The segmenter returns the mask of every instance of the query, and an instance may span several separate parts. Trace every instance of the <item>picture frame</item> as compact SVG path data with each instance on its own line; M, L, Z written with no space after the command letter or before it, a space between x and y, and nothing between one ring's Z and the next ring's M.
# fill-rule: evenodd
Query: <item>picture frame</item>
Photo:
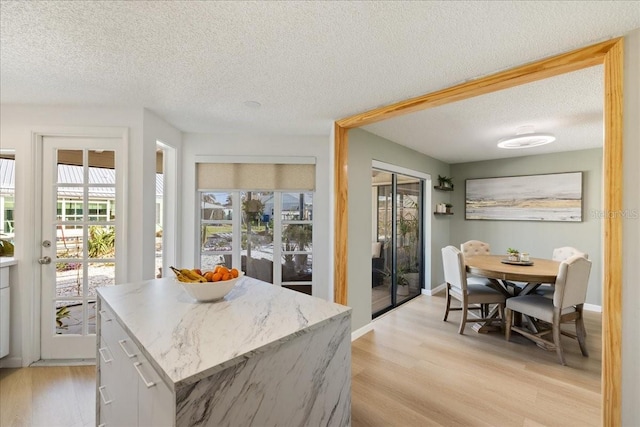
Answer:
M465 220L547 221L566 222L582 222L583 198L582 194L583 172L558 173L501 177L466 179L465 184Z

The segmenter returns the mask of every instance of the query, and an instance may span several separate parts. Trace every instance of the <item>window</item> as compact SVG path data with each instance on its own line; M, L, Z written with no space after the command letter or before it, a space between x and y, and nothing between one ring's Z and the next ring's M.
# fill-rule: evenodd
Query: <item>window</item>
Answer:
M15 161L13 152L3 151L0 155L0 238L14 244L15 228L14 212L15 206Z
M200 267L204 270L209 270L218 264L223 264L241 269L249 276L267 282L285 286L310 294L312 279L313 192L255 191L200 191Z
M313 192L315 188L315 165L312 159L296 158L293 163L262 163L205 162L196 164L200 209L200 268L206 271L219 263L240 269L248 276L310 294L312 290L313 241ZM226 191L219 188L238 189Z

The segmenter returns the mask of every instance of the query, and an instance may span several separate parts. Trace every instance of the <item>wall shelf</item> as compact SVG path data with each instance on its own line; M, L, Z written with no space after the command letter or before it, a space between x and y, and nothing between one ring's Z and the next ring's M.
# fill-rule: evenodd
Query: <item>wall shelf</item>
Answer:
M434 215L452 215L455 213L451 212L447 213L445 212L434 212Z
M453 191L453 189L452 187L434 186L434 189L441 191Z

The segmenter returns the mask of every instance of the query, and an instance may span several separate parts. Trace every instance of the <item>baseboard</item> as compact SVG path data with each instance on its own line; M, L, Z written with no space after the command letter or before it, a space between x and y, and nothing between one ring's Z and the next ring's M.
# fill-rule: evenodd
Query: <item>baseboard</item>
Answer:
M593 304L589 304L585 303L583 306L583 309L587 311L598 312L602 313L602 307L598 305Z
M437 294L446 290L446 284L444 283L432 289L422 289L421 294L431 296Z
M351 336L351 340L352 342L357 339L374 329L372 323L370 323L360 328L355 331L352 332Z
M42 366L85 366L96 365L96 359L57 359L55 360L40 360L33 363L29 366L35 367Z
M21 368L22 366L22 358L20 357L6 357L2 359L0 359L0 368Z

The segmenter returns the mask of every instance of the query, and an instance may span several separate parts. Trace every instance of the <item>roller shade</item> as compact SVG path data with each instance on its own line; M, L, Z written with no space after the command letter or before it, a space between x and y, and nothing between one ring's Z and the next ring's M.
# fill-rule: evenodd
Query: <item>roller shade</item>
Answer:
M261 190L265 191L276 190L315 191L315 164L273 164L251 163L197 163L197 186L199 190L223 189L254 190Z

